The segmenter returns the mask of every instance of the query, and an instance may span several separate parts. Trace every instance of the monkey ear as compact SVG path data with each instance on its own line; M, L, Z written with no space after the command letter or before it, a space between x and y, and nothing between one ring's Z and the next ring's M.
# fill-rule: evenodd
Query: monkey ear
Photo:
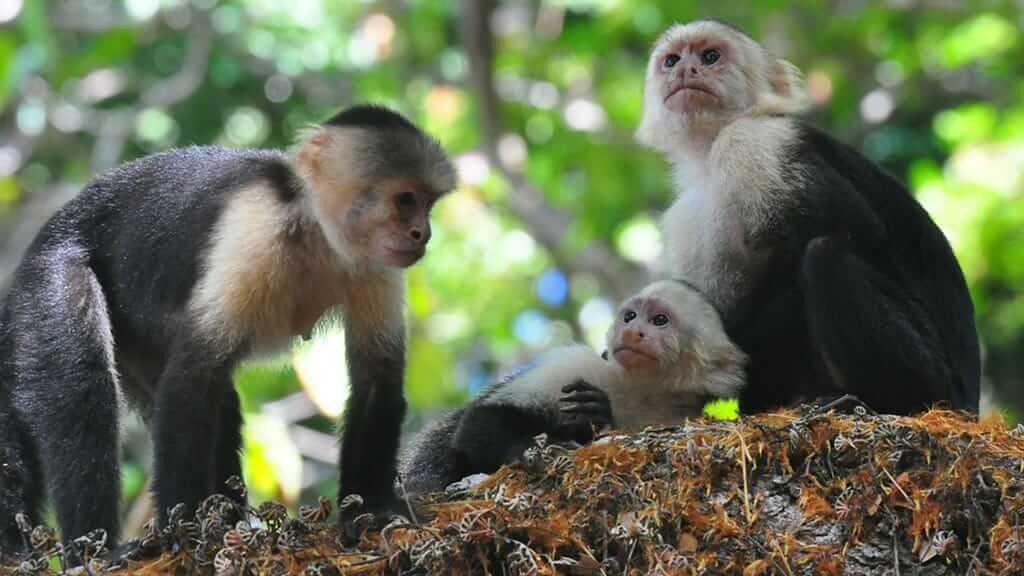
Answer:
M323 171L322 161L328 154L327 149L334 140L334 135L327 129L316 125L300 130L295 146L297 163L306 167L315 177L319 177Z
M770 90L762 93L758 99L757 108L760 113L767 114L797 114L806 110L809 106L802 75L798 67L783 59L776 59L772 64L767 78Z

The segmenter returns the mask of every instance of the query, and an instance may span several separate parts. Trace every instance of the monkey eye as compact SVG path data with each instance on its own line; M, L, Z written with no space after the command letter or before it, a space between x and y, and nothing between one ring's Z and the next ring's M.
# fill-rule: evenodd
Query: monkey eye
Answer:
M623 319L624 323L628 323L634 319L636 318L636 313L631 310L626 310L623 316Z
M404 192L397 195L395 200L398 206L403 207L414 207L416 204L416 195L412 192Z
M676 54L669 54L664 58L663 63L664 68L671 68L675 66L679 62L680 56Z
M669 324L669 319L667 315L663 314L658 314L653 317L651 321L656 326L663 326Z
M707 66L713 64L719 60L721 56L721 52L717 49L713 48L708 48L701 52L700 58L703 64Z

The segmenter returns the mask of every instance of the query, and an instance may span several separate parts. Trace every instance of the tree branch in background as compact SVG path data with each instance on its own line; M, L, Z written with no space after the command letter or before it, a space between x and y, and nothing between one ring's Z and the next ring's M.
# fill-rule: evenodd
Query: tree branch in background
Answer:
M604 242L593 241L577 253L569 250L563 242L572 225L572 215L548 203L542 192L507 167L502 161L498 152L498 143L503 132L498 98L493 81L493 66L494 52L491 18L494 4L493 0L463 0L460 22L460 32L469 62L471 88L477 101L483 150L490 162L512 187L513 191L508 197L508 206L524 224L534 238L539 242L560 262L567 263L573 272L587 272L597 277L604 289L617 299L625 298L647 280L647 272L622 258Z
M154 83L143 90L137 104L107 110L89 107L83 103L76 103L86 121L83 130L95 137L90 164L91 173L99 173L111 168L121 160L124 147L134 128L137 116L148 107L170 107L189 98L199 87L206 74L213 41L213 33L207 13L197 10L194 24L189 29L188 49L181 69L173 75ZM18 209L18 220L0 233L4 248L0 253L0 294L4 291L25 250L42 226L57 209L77 193L78 186L62 183L58 186L33 192ZM22 137L11 139L22 157L29 157L32 149L44 133L34 137ZM54 100L58 95L50 93L47 100ZM53 101L47 103L47 107L53 107Z

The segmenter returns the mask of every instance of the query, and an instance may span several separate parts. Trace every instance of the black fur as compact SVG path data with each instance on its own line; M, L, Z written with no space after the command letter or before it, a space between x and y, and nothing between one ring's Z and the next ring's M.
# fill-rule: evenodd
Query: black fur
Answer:
M573 442L584 445L592 440L594 431L612 423L612 411L608 396L602 391L582 381L577 381L562 388L563 395L557 405L546 405L521 401L514 394L510 398L498 393L521 384L521 375L497 382L467 405L446 415L422 431L413 439L402 460L402 476L405 490L413 494L435 492L467 476L478 473L492 473L501 466L517 459L534 443L536 435L547 434L551 442Z
M8 465L0 487L0 528L5 548L13 538L8 525L19 510L37 518L42 482L55 506L64 540L71 540L95 528L106 529L111 543L117 543L120 488L118 462L118 399L122 390L151 426L154 438L156 500L161 523L166 523L168 510L182 502L190 512L205 496L218 492L240 500L244 494L224 484L231 476L240 475L241 411L231 378L236 365L254 350L256 334L224 335L199 333L189 304L213 241L212 233L233 194L253 184L262 187L295 222L284 221L281 234L302 232L305 185L284 154L270 150L235 150L210 146L174 150L129 162L97 178L50 219L27 252L0 307L0 454ZM343 425L341 496L359 493L371 510L395 509L393 488L400 428L405 413L403 325L349 326L346 321L351 392ZM400 175L451 188L455 172L441 146L400 115L378 106L349 108L328 121L327 126L361 126L368 129L354 141L340 141L356 150L352 179L372 195L376 177Z
M385 131L390 130L404 130L419 133L419 129L410 121L402 115L388 108L375 105L356 105L341 111L324 122L324 126L347 127L360 127L377 129Z
M751 356L747 384L740 399L743 412L754 412L824 396L853 394L881 413L913 414L936 404L977 412L979 397L980 357L972 304L963 274L945 237L905 186L847 145L814 128L803 127L801 139L790 154L793 181L801 183L791 196L795 201L748 238L758 256L753 288L745 299L723 314L729 336Z
M193 506L204 496L223 488L224 479L239 472L240 413L230 374L248 345L212 352L195 339L185 307L200 272L200 261L228 195L249 183L261 183L274 189L282 201L295 201L302 186L282 155L277 152L194 147L157 154L123 165L95 179L44 226L19 267L0 311L0 445L7 471L0 486L0 526L4 531L3 547L11 545L10 531L14 514L22 510L37 522L43 485L53 504L64 537L67 541L96 528L106 529L112 542L117 539L120 490L118 455L118 385L152 425L155 439L156 488L161 514L179 501ZM113 365L104 341L114 339Z
M443 154L439 143L425 134L409 120L397 112L384 107L372 105L359 105L344 110L326 121L323 125L338 128L361 128L373 131L365 134L358 151L359 155L357 163L362 168L364 177L371 182L389 178L412 177L430 172L438 157ZM448 191L436 190L437 195Z
M401 425L406 412L406 401L403 394L404 346L401 342L393 342L391 347L382 345L366 346L366 342L352 338L346 342L346 355L350 371L350 394L346 403L341 452L341 481L339 491L339 501L350 494L360 494L367 508L374 511L398 512L403 509L396 500L393 487L396 474Z

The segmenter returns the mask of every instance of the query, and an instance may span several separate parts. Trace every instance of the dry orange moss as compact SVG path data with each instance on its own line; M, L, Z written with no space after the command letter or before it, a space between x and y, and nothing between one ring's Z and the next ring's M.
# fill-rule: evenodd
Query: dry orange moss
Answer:
M366 530L357 547L342 547L334 527L311 527L303 549L285 550L271 533L260 547L242 548L224 574L388 574L400 571L423 574L827 574L878 574L885 571L921 574L1024 574L1024 531L1020 526L1024 503L1024 431L1008 429L995 418L978 422L957 413L935 410L916 418L828 414L792 410L727 422L695 420L678 427L629 435L611 435L574 452L557 446L529 450L521 463L503 468L465 494L434 497L429 506L437 516L424 524L395 523L382 530ZM209 560L199 561L187 551L132 565L137 574L215 570Z

